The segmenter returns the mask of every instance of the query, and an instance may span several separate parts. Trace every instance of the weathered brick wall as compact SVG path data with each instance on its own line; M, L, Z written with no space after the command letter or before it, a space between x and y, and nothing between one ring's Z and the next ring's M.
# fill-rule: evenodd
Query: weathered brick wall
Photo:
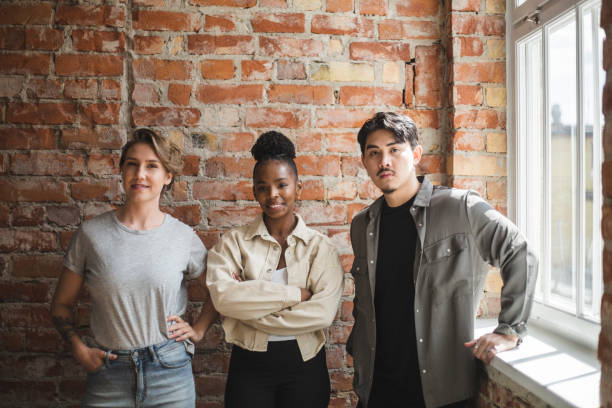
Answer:
M352 261L348 233L351 217L379 194L361 167L355 133L363 121L378 110L408 112L420 126L425 155L420 170L436 182L474 188L505 212L505 143L504 0L410 0L157 0L25 1L11 0L0 3L0 330L0 406L77 405L83 387L84 371L76 365L50 323L48 304L60 271L63 249L81 221L121 204L117 154L132 125L153 127L184 147L185 169L164 208L196 229L209 248L224 229L248 222L258 210L251 198L251 172L253 163L248 152L258 134L271 128L283 131L298 145L297 163L305 186L300 212L308 223L326 232L339 247L347 271ZM352 281L347 276L345 293L333 326L329 329L328 360L333 386L332 406L355 406L356 400L351 391L352 362L344 347L352 322ZM229 350L217 324L199 347L194 361L199 407L220 407ZM492 273L481 312L493 315L499 306L499 276ZM78 308L78 320L84 324L89 316L86 292ZM200 303L203 295L194 286L190 295Z
M603 112L605 120L603 139L604 162L602 168L602 183L604 199L603 204L602 235L604 239L603 266L604 293L602 298L601 311L601 333L599 339L598 356L602 366L600 397L600 405L606 407L612 406L612 3L603 0L600 19L601 27L605 30L606 36L603 45L603 67L606 72L606 80L603 92Z

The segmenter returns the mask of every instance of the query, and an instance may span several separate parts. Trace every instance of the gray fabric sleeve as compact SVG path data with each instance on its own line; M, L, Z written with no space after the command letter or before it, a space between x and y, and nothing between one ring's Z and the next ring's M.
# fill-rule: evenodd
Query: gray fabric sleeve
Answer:
M523 337L526 333L526 323L530 313L533 301L538 267L537 258L518 227L487 203L475 192L468 192L466 200L468 217L471 233L482 258L491 265L499 267L503 283L501 294L501 311L499 315L499 325L493 332L503 334L513 334Z
M204 272L206 268L207 252L206 248L197 234L192 230L192 238L189 259L186 272L185 270L185 279L190 280L197 278Z
M86 238L81 228L72 236L63 259L63 265L76 274L83 276L85 271L86 263L86 257L87 251Z

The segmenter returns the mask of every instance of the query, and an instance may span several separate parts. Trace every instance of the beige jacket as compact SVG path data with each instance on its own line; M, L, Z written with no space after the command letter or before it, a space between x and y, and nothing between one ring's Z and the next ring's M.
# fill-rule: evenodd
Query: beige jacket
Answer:
M270 279L280 260L281 247L269 233L260 215L253 223L225 232L217 244L208 254L206 282L215 308L225 317L223 324L226 341L252 351L267 351L268 334L281 335L295 335L304 361L312 359L325 344L325 329L330 326L336 314L339 301L343 288L344 273L336 249L327 236L308 227L298 215L298 224L287 239L288 247L285 252L288 277L288 285L273 283ZM307 301L301 302L300 288L307 288L314 295ZM239 274L243 281L232 278L234 273Z

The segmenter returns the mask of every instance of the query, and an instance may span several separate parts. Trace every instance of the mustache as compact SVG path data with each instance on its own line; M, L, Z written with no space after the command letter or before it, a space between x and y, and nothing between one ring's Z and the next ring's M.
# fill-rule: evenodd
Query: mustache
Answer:
M380 169L377 173L377 176L381 174L381 173L386 171L387 172L391 172L391 174L395 174L395 173L392 169L388 168L384 168Z

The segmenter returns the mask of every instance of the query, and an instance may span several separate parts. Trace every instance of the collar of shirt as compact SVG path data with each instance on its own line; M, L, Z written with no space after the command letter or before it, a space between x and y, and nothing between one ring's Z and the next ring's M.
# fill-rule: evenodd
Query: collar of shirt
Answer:
M273 240L273 239L267 228L263 219L263 214L259 214L257 218L251 223L245 235L245 240L250 240L258 236L259 236L267 240ZM308 228L300 215L296 213L296 215L298 221L296 226L293 231L289 235L287 241L291 246L293 239L288 239L293 236L301 240L307 245L314 236L316 232Z

